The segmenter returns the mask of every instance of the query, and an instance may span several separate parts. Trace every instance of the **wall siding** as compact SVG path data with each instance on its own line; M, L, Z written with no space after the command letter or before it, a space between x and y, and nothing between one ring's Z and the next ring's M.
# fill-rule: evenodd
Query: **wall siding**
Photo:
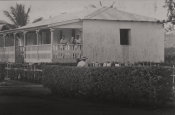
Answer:
M126 62L128 61L132 63L137 62L144 61L159 62L163 62L164 60L164 33L163 29L160 24L155 23L141 22L128 22L114 21L84 20L83 25L83 55L89 57L88 61L92 62L93 61L100 62L111 61ZM124 46L120 45L120 29L131 29L130 44L129 46Z

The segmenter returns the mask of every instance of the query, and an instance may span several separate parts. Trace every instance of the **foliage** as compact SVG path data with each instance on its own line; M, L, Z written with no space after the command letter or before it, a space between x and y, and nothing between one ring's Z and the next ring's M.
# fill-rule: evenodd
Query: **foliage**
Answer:
M167 8L167 20L162 22L164 22L164 27L166 31L170 31L174 30L175 18L175 1L173 0L165 0L165 3L164 8Z
M168 21L171 21L174 25L175 21L174 23L175 19L175 1L173 0L165 0L165 6L163 6L167 8L167 11Z
M72 67L50 66L46 66L43 75L44 75L43 82L44 85L52 90L52 92L56 94L61 96L72 97L79 97L94 100L104 101L124 104L128 104L155 105L160 105L164 104L169 101L170 97L172 97L172 77L170 76L172 73L172 69L167 68L155 67L133 67L101 68L82 68Z
M8 77L12 79L13 80L19 80L26 81L30 82L41 83L43 75L42 70L41 72L42 68L43 68L48 65L51 66L47 63L35 64L29 66L28 64L19 64L15 63L17 64L12 64L7 67L10 68L8 71L5 71L4 69L3 74L5 77L8 73ZM75 63L55 63L55 65L66 66L75 66ZM7 66L5 63L3 67ZM0 67L1 69L1 64Z
M5 74L5 65L7 64L3 63L0 63L0 81L4 80Z
M29 20L29 15L31 8L28 8L26 12L25 10L25 6L21 4L16 3L16 6L15 7L11 6L10 9L10 11L3 11L5 16L7 16L14 25L15 27L19 27L23 26L27 24Z

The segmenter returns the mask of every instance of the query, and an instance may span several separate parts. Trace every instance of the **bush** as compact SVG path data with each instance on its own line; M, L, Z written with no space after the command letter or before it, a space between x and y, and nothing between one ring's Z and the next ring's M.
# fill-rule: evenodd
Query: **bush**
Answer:
M159 105L164 104L169 101L172 96L172 77L170 76L172 73L172 68L150 67L130 67L108 68L84 68L70 67L50 66L46 66L44 70L44 74L43 84L47 87L51 89L53 93L61 96L72 97L76 97L87 98L93 100L103 100L103 101L119 103L123 104L128 103L126 104Z
M6 76L8 73L8 77L13 80L19 80L31 82L40 83L42 80L42 72L38 71L34 71L36 72L32 71L34 70L34 66L32 66L28 67L28 65L20 64L12 64L10 67L11 69L7 71L6 72ZM35 65L35 68L40 69L42 69L42 66L40 65Z
M6 64L4 63L0 63L0 81L4 80L5 74L5 68Z

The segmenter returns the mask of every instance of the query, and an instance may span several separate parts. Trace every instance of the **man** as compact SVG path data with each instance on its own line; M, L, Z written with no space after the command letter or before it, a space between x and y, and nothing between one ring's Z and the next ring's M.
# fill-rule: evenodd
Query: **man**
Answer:
M81 61L78 62L77 67L88 67L88 65L86 61L88 58L84 57L83 58L82 56Z

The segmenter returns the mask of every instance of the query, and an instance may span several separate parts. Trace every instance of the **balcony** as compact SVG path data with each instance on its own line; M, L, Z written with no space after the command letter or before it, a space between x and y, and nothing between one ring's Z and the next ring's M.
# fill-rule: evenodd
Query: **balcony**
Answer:
M34 63L49 62L47 63L52 62L67 63L71 63L76 62L77 58L80 58L82 54L82 44L57 44L53 45L53 49L52 49L50 44L45 44L41 45L30 45L25 47L24 55L25 62L30 63Z
M30 45L25 47L24 54L24 58L25 62L30 63L34 63L47 62L51 62L51 45L49 44L46 44L42 45Z
M77 58L80 58L82 54L82 44L55 44L57 45L53 45L53 62L57 62L66 63L76 62Z

